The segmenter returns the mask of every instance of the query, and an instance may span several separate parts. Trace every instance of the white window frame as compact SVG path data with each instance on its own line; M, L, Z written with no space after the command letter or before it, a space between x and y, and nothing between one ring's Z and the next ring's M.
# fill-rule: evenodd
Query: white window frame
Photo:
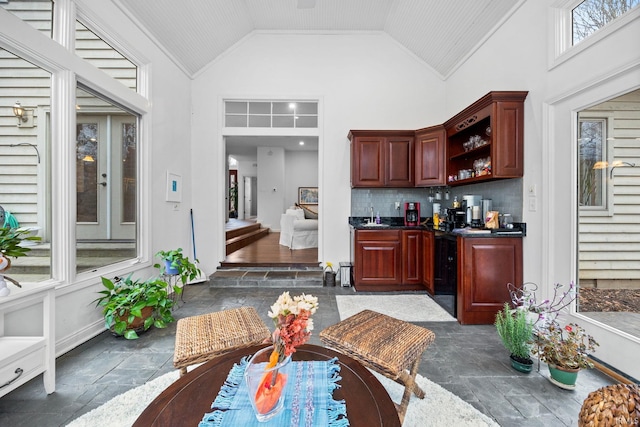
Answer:
M549 7L549 27L548 70L552 69L578 54L588 49L593 45L617 31L619 29L628 24L640 16L640 6L615 19L575 45L572 44L572 33L573 29L572 22L572 12L575 7L585 0L558 0Z
M94 13L83 10L82 4L71 0L55 0L53 19L53 38L48 38L10 12L0 10L0 24L3 28L0 38L0 46L41 68L52 73L51 89L51 187L55 190L51 202L51 251L56 254L51 263L51 282L58 284L59 289L75 285L88 286L95 282L95 277L117 275L152 266L150 193L151 183L150 145L151 127L149 61L129 46L127 42L107 35L114 32ZM75 91L78 82L135 113L140 115L138 135L139 149L139 189L137 237L138 245L138 257L92 271L76 275L75 226L75 184L72 171L76 170L73 163L75 147L64 142L75 139ZM78 18L89 28L138 66L138 89L137 93L75 55L74 48L75 22Z
M600 121L606 122L603 128L602 155L602 159L607 165L611 164L614 159L614 144L612 139L614 127L614 115L601 112L597 112L581 111L577 120L578 126L581 119ZM613 181L609 178L610 168L608 167L603 169L603 193L602 197L603 201L601 206L579 206L580 211L580 215L586 216L601 217L606 216L610 217L614 215L613 192L614 190Z

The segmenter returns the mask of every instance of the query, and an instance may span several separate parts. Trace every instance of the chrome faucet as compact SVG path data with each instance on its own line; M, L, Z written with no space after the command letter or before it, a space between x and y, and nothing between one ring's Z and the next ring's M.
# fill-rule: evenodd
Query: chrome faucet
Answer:
M374 221L374 213L373 215L374 209L372 205L370 208L370 223L373 223Z

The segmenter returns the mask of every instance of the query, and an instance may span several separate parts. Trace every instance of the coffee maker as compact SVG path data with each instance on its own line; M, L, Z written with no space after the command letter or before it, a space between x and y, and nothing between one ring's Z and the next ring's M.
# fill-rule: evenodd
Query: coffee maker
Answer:
M466 213L464 209L460 208L450 208L446 210L447 212L447 223L449 224L449 228L464 228L466 224L465 221L466 217Z
M481 206L482 196L478 195L463 195L463 209L465 210L466 218L466 224L473 227L478 227L482 226L484 222L482 218L482 208Z
M404 222L405 226L418 226L420 223L420 202L406 202L404 208Z

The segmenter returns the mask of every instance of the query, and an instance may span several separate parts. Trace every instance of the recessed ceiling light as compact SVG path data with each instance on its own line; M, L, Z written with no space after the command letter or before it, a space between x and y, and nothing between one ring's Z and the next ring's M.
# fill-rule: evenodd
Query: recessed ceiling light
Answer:
M303 146L305 144L304 141L299 141L299 145Z

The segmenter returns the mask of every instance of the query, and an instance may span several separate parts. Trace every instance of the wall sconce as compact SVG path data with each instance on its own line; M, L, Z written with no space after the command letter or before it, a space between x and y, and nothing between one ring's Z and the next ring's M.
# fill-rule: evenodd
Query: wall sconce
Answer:
M613 178L613 172L615 168L620 167L636 167L636 165L637 164L628 162L620 161L616 161L611 164L610 177L611 178Z
M30 128L34 126L33 121L33 109L27 109L21 106L20 102L17 101L13 107L13 112L14 116L18 118L18 127Z
M620 167L636 167L636 164L634 163L623 161L615 161L610 164L605 161L599 161L594 164L593 169L603 169L610 168L609 176L610 174L610 179L614 178L613 177L613 172L615 168Z

